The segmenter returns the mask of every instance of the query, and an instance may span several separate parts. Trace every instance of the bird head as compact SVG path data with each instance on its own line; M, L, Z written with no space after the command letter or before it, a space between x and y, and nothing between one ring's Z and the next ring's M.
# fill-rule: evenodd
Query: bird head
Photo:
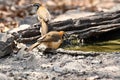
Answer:
M62 31L60 31L59 34L62 38L66 38L67 39L68 38L68 34L66 32Z
M64 43L71 44L71 40L70 42L69 37L70 36L67 32L61 31L60 30L59 34L64 41Z
M37 7L37 9L43 4L38 3L34 3L33 6L36 7Z
M62 38L65 33L64 31L60 31L59 34Z

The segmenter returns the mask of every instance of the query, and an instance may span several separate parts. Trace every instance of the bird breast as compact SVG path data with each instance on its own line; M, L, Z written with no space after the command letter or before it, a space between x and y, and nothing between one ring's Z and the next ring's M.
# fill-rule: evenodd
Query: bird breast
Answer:
M49 21L51 19L51 15L48 10L44 7L40 7L37 12L38 17L39 15L38 20L40 18L45 20L43 21Z
M43 42L40 44L40 48L41 47L47 48L56 49L61 45L62 41L63 40L59 40L56 42Z

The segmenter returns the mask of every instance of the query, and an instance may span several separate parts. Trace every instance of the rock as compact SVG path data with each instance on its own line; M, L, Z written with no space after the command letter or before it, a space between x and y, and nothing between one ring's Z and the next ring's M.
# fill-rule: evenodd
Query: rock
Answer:
M11 34L4 33L0 33L0 41L6 42L11 39L13 42L14 38Z
M70 71L74 70L77 71L81 71L82 70L82 66L80 65L84 62L81 60L77 61L77 60L73 61L72 61L65 64L65 66L63 66L63 69L68 69Z
M97 76L92 76L87 78L86 80L95 80L99 78L99 76L95 75Z
M0 80L10 80L5 74L1 73L0 74Z
M8 45L7 43L0 41L0 58L7 55L12 53L13 51L11 45Z
M60 73L65 73L65 71L63 71L63 69L57 66L54 66L53 69L53 71Z
M50 79L49 78L49 77L47 73L41 72L34 72L30 73L30 75L27 80L52 80Z
M16 33L23 30L27 29L31 26L28 24L23 24L18 27L8 31L9 34Z
M103 62L100 60L92 60L92 62L90 63L95 64L99 64Z
M7 72L7 76L13 77L14 76L13 72Z
M120 74L119 70L120 72L120 70L119 66L107 66L103 68L98 69L100 70L99 71L111 73L109 72L115 72L119 74Z
M25 51L26 47L22 47L17 54L16 58L19 59L24 59L30 57L30 53L29 55L28 52Z
M50 64L42 64L41 67L43 69L51 68L53 66Z
M14 43L14 37L12 35L5 33L0 33L0 57L2 57L12 53L13 51L13 47L15 46Z
M86 57L84 56L77 56L77 59L84 59Z

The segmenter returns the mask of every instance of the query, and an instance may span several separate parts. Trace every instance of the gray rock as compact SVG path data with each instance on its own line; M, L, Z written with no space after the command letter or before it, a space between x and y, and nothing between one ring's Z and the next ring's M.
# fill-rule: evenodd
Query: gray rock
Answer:
M67 69L63 69L57 66L55 66L53 67L53 71L55 71L55 72L63 74L68 73L68 70Z
M97 76L92 76L87 78L86 80L95 80L99 78L99 76L95 75Z
M0 41L0 58L7 55L12 53L13 52L11 46L4 42Z
M28 52L25 51L26 47L24 47L20 49L16 56L18 59L24 59L30 57L30 53L29 55Z
M28 24L23 24L18 27L10 30L7 32L11 34L13 33L17 33L18 31L27 29L31 26Z
M77 56L77 59L84 59L86 57L84 56Z
M0 80L10 80L5 74L1 73L0 74Z
M92 60L92 62L90 63L95 64L99 64L103 62L100 60Z
M0 33L0 41L6 42L11 39L12 40L15 38L10 34L4 33Z
M0 33L0 57L2 57L12 53L13 51L12 47L14 47L14 37L12 35L5 33Z

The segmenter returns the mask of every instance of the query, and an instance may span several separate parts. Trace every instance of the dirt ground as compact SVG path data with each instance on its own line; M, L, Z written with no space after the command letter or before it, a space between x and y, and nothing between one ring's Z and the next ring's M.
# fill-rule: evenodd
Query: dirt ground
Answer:
M57 53L59 54L42 54L40 51L39 54L37 49L35 49L29 53L24 51L23 50L22 48L18 53L19 54L13 54L7 57L0 59L0 72L6 75L11 80L120 80L120 53L116 52L112 53L98 53L98 55L72 55Z

